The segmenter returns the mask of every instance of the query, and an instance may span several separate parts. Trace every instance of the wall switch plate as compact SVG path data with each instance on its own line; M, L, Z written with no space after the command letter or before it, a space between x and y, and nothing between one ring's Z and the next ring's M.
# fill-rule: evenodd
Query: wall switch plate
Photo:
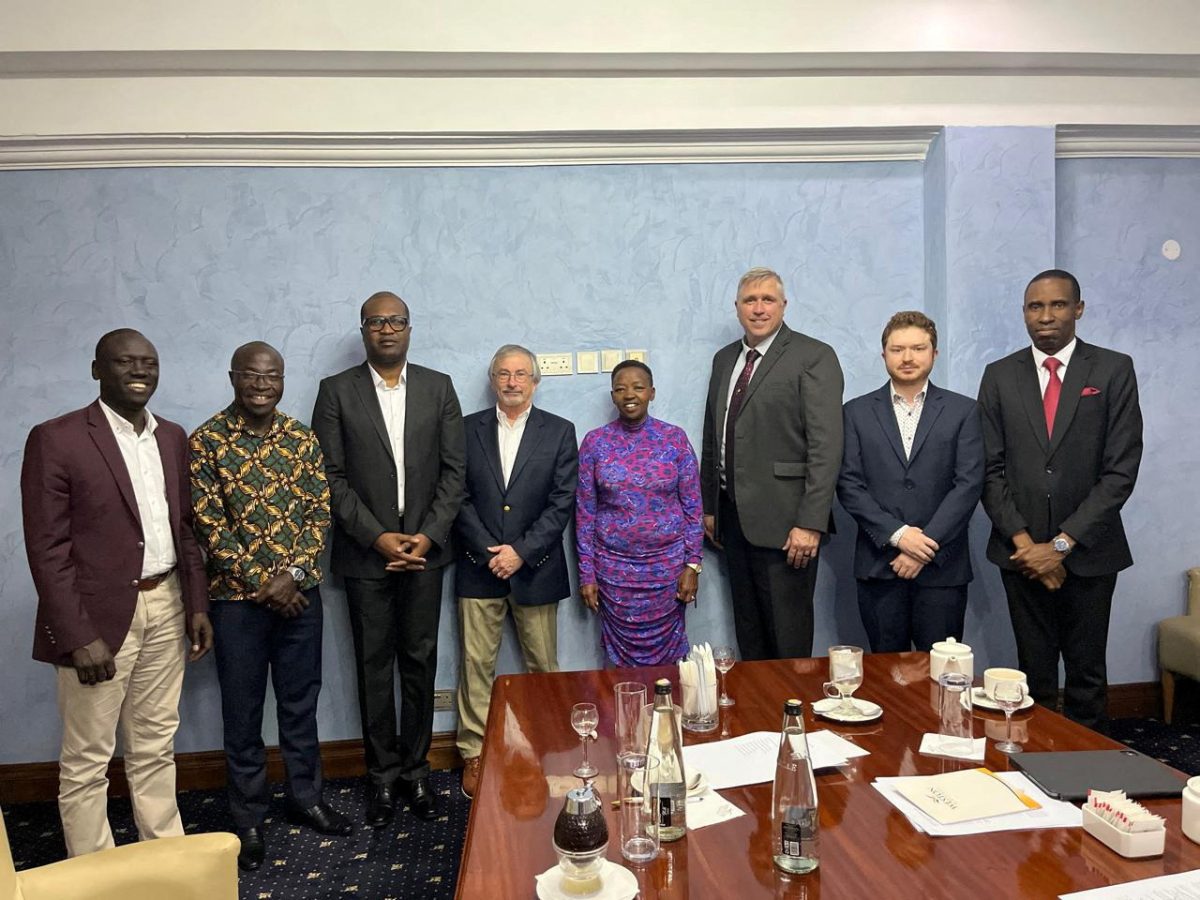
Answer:
M611 372L622 360L622 351L618 349L604 349L601 353L601 370L605 372Z
M576 354L576 372L579 374L595 374L599 372L598 355L596 351L578 351Z
M537 354L538 363L542 376L557 376L573 374L571 352L559 352L555 353L541 353Z
M446 711L451 711L455 708L454 699L454 691L448 690L435 690L434 695L434 706L435 712Z
M643 363L647 362L647 351L643 349L627 349L625 352L625 359L627 360L643 362Z

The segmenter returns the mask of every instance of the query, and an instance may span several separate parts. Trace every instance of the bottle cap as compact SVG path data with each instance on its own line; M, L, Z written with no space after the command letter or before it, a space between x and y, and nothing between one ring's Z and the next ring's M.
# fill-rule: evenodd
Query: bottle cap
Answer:
M784 708L785 715L800 715L802 712L802 703L800 700L792 698L785 701Z
M671 694L671 685L669 680L665 678L655 681L655 695L664 694Z

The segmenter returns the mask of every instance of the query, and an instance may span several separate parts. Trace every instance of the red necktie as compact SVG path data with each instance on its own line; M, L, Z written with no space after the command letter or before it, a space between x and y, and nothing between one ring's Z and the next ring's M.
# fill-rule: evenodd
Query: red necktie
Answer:
M1052 437L1056 413L1061 393L1062 383L1057 370L1062 365L1061 361L1053 357L1049 357L1042 363L1049 373L1049 379L1043 397L1044 412L1048 437Z

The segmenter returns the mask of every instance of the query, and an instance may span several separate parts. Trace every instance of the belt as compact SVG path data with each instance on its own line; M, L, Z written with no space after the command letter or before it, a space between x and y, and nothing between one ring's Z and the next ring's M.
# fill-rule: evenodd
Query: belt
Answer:
M139 591L150 591L155 589L172 576L174 572L174 567L160 574L146 578L137 579L134 583Z

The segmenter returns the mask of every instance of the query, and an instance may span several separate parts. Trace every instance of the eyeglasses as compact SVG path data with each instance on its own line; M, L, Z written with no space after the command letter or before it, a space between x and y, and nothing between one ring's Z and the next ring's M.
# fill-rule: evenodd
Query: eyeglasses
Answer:
M268 373L259 372L252 370L230 370L230 374L236 376L240 380L247 383L254 383L261 380L271 385L278 385L283 383L284 379L284 374L274 372Z
M506 370L502 370L497 372L493 373L493 378L500 382L506 382L510 380L519 383L524 383L530 380L532 376L530 372L522 370L514 372L510 372Z
M372 316L364 318L361 323L363 327L373 332L378 332L383 331L385 324L390 325L393 330L397 332L403 332L408 328L410 320L407 316L394 315L390 316Z

